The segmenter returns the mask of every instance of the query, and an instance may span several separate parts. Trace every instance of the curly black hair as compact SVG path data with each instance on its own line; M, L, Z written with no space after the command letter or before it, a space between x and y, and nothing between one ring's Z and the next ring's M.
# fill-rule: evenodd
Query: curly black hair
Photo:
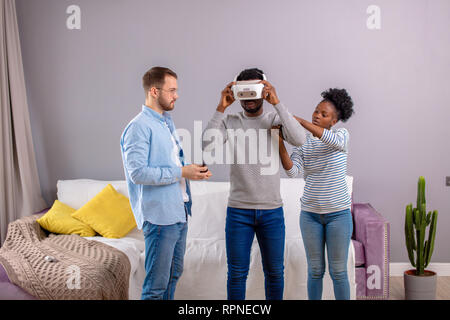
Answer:
M336 109L338 118L338 120L345 122L351 117L354 112L353 107L353 103L352 99L349 95L345 89L330 88L329 90L321 93L321 96L325 99L322 101L327 101L332 103Z
M257 68L253 68L249 69L246 69L241 72L238 76L236 80L238 81L242 81L249 80L259 79L263 80L263 76L264 72L261 70Z

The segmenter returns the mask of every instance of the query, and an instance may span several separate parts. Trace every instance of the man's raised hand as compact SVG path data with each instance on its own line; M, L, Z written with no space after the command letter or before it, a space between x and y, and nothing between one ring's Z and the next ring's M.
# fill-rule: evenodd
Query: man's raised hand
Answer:
M268 81L262 80L260 83L264 84L264 87L262 93L262 97L271 104L274 105L280 103L275 89Z
M217 110L218 111L223 113L227 107L231 105L235 100L231 87L236 83L234 82L230 82L221 93L221 97L218 105Z

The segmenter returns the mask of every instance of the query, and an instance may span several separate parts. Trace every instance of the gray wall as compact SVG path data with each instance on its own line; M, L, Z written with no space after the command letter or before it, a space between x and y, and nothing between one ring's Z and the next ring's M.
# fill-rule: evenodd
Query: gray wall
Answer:
M227 1L193 0L188 1L100 0L17 0L26 81L35 147L43 195L50 206L56 196L56 180L61 179L90 178L108 180L124 178L119 145L119 138L124 127L140 110L144 96L141 87L141 75L152 66L165 65L179 73L180 98L173 113L177 127L193 130L194 120L207 122L216 107L222 89L243 67L261 67L275 86L282 100L294 114L309 119L322 91L330 87L345 87L354 98L356 113L346 125L351 134L349 172L354 178L354 199L358 202L369 202L391 222L391 260L396 263L408 261L404 244L403 225L405 204L416 200L416 182L419 175L426 177L428 208L440 211L437 239L433 262L450 262L450 252L446 246L450 241L450 188L445 186L444 177L450 174L449 122L450 26L450 0L388 0L252 1ZM80 5L82 14L82 30L66 29L66 8L72 4ZM367 6L375 4L381 7L381 30L369 30L366 26ZM213 165L214 180L228 180L228 169ZM236 103L229 112L240 111Z

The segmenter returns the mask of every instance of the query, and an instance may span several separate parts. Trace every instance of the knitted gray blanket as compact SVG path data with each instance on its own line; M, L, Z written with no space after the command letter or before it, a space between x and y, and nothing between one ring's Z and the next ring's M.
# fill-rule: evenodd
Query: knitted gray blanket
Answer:
M109 300L128 299L129 281L131 267L127 256L119 250L99 242L85 239L77 235L65 235L47 234L36 221L42 214L19 219L9 224L7 237L3 245L0 249L0 262L6 271L11 282L20 287L38 299L51 300Z

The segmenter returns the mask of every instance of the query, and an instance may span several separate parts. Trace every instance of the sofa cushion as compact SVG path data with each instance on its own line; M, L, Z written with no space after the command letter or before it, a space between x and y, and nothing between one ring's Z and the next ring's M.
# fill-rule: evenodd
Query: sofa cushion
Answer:
M210 239L225 240L226 211L230 186L228 182L191 181L192 205L192 215L189 219L189 224L187 238L190 239Z
M50 232L58 234L77 234L83 237L91 237L96 235L96 232L88 225L72 217L71 214L75 212L76 210L57 200L55 200L50 210L41 217L37 221L42 228Z
M82 207L93 198L109 184L111 184L118 192L127 197L129 197L126 181L122 180L116 181L105 181L86 179L78 179L74 180L58 180L57 185L57 196L58 200L77 210Z
M362 243L356 240L352 239L353 244L355 252L355 267L362 266L365 264L365 258L364 247Z
M108 238L121 238L128 234L132 229L136 228L136 222L128 198L115 190L111 184L109 184L93 198L81 208L76 211L72 214L72 217L79 220L88 225L103 237Z

